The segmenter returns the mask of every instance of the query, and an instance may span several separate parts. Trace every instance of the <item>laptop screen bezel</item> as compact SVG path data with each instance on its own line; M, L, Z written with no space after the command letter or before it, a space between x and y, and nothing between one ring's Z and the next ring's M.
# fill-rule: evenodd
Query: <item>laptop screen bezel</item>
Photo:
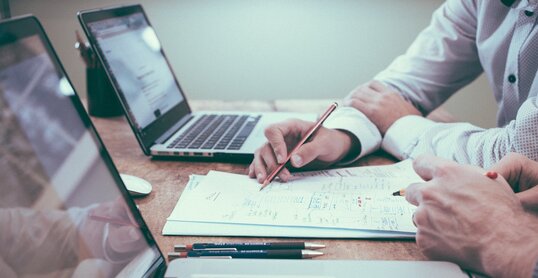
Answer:
M191 113L191 109L189 106L183 90L180 85L168 59L161 47L161 52L171 73L174 77L174 81L184 101L182 101L140 131L136 126L136 120L129 111L130 109L118 83L110 70L110 67L95 37L93 36L88 27L91 23L104 20L127 16L138 13L142 13L148 26L152 26L144 10L141 5L130 5L126 6L119 6L100 9L81 11L77 14L83 29L100 61L103 66L107 75L122 106L125 115L135 135L145 154L149 156L151 146L155 144L156 140L168 131L184 117Z
M155 247L159 253L159 257L147 271L145 276L152 277L156 274L164 272L166 265L164 257L160 249L131 197L130 196L112 160L101 139L91 121L81 101L55 51L41 24L36 17L29 15L25 15L0 22L0 48L4 45L16 42L24 38L37 35L42 43L55 68L62 74L73 89L74 93L69 99L74 107L84 126L94 139L100 155L101 159L109 171L118 189L139 227L147 242L150 247Z

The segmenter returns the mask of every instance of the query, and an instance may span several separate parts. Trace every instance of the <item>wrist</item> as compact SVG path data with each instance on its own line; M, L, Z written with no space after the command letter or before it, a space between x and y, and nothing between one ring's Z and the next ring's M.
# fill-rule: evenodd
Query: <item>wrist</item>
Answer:
M535 235L538 230L538 222L535 216L525 213L519 216L517 221L509 221L509 226L504 233L496 234L494 239L497 244L491 244L489 250L482 259L485 273L494 277L531 277L538 260L538 239Z
M343 150L341 155L338 161L346 161L351 160L359 156L361 152L361 144L357 137L345 130L338 130L338 132L342 138L343 146Z

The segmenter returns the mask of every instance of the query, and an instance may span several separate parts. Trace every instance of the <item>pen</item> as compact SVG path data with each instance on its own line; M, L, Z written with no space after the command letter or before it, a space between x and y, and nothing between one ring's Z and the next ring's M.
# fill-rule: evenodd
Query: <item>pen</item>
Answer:
M179 258L196 257L220 257L243 258L275 259L306 259L315 257L323 255L323 253L318 251L306 250L244 250L232 251L224 250L226 251L210 250L197 250L199 251L175 252L169 252L168 255L169 259Z
M498 177L498 173L493 171L487 171L489 172L485 172L483 175L493 180L494 180ZM401 189L397 191L392 193L392 196L405 196L405 189Z
M178 244L174 245L174 252L183 251L194 250L192 251L201 250L229 250L233 251L242 250L271 250L278 249L282 250L287 249L320 249L326 246L322 244L311 243L305 242L256 242L254 243L204 243L182 244Z
M273 171L270 175L266 177L260 189L260 191L267 186L284 167L286 163L290 160L293 153L297 151L303 144L313 136L316 131L320 128L323 123L336 108L337 108L338 104L336 102L331 104L327 110L318 120L315 125L310 128L306 134L301 140L293 149L288 155L283 163L282 163L275 169Z

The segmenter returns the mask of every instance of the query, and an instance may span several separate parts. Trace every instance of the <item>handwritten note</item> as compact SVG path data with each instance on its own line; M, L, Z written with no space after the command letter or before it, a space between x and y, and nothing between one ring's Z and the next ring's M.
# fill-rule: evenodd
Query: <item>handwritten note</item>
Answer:
M174 221L249 224L279 226L354 229L411 232L417 231L410 220L415 207L407 203L404 198L391 196L392 192L420 180L415 176L409 175L405 177L378 177L371 173L362 177L354 176L296 176L294 180L287 183L274 182L262 191L258 191L260 186L255 180L243 175L212 171L202 179L189 183L168 220Z

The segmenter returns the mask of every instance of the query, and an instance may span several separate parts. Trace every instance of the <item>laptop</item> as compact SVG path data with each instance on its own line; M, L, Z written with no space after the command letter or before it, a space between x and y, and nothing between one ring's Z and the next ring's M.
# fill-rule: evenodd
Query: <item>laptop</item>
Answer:
M181 278L294 277L349 277L349 273L374 277L392 275L402 277L430 277L434 272L436 277L467 277L455 264L443 262L293 260L213 259L177 259L167 265L163 255L135 204L129 195L121 178L74 89L38 20L30 15L0 22L0 154L0 238L0 277L177 277Z
M197 157L228 161L251 160L256 149L266 142L263 130L270 124L292 118L297 118L312 121L316 119L316 114L272 112L266 113L233 112L228 111L192 112L183 90L175 76L158 39L141 5L134 5L79 12L78 17L89 40L112 84L134 133L145 155L160 156Z

